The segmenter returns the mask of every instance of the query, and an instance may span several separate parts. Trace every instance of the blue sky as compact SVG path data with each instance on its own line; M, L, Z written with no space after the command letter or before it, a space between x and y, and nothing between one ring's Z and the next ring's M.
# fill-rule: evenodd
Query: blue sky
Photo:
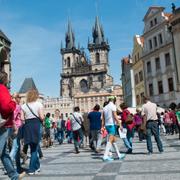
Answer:
M121 75L120 61L122 57L126 56L132 52L133 42L133 36L136 34L142 34L143 30L143 23L142 19L147 11L149 6L153 6L157 5L166 7L166 12L171 12L171 3L174 2L178 8L180 5L180 0L0 0L0 29L9 37L12 42L11 60L12 64L12 91L19 91L21 85L26 77L32 77L39 91L45 95L56 97L59 96L59 90L61 65L60 44L65 38L65 33L67 29L67 21L69 16L72 23L73 29L75 33L76 44L80 43L80 45L87 49L88 36L92 40L92 27L95 21L95 16L98 15L103 26L106 38L108 38L111 47L110 56L110 72L114 79L114 84L120 84L120 73Z

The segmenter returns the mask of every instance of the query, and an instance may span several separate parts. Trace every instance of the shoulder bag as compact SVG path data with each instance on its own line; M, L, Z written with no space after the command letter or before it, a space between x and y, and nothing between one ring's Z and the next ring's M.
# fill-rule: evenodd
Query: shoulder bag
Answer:
M80 124L80 123L76 117L75 117L73 113L72 115L76 122L80 125L82 130L85 131L85 128L83 124Z
M40 118L40 117L37 116L29 106L30 105L26 104L28 108L35 117L40 120L41 123L42 121Z

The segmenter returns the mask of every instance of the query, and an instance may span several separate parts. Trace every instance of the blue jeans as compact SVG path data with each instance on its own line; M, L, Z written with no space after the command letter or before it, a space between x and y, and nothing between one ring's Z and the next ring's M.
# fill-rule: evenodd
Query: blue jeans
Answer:
M127 134L126 138L123 138L124 145L125 145L128 150L132 150L132 143L133 133L130 132L127 128L126 124L123 124L123 128L126 128L127 130Z
M12 148L10 153L10 157L12 161L15 160L16 161L16 165L17 171L19 173L23 172L22 171L20 159L20 140L17 136L15 139L14 137Z
M7 172L8 176L12 179L10 180L18 180L19 175L16 171L14 167L11 159L8 153L7 146L7 140L10 135L11 137L12 131L12 129L10 128L0 128L0 155L2 163L4 167Z
M152 135L154 135L156 143L157 143L158 149L160 152L163 152L163 148L162 143L160 139L158 128L158 122L154 121L150 121L152 120L148 121L146 125L147 131L147 148L149 152L153 152L153 148L151 138Z
M72 136L72 132L73 131L69 130L67 132L68 143L71 143L72 142L73 134Z
M59 144L63 143L64 137L64 131L57 128L57 139L59 143Z
M73 131L73 135L74 143L75 148L77 148L81 145L83 144L83 132L81 128L75 131Z
M18 150L18 146L17 137L13 139L12 149L11 150L10 154L9 154L12 160L14 160L17 152Z
M38 169L40 168L40 164L38 155L39 145L40 144L30 143L32 144L28 144L30 145L31 155L29 167L29 172L34 172Z

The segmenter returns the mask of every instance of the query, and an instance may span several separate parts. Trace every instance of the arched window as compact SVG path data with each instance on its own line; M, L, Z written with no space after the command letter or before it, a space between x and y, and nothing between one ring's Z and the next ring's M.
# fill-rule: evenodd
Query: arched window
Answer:
M71 66L70 57L68 57L67 60L67 67L70 67Z
M80 90L85 93L89 91L89 89L87 80L83 79L80 81Z
M96 53L96 64L99 64L100 62L100 54L98 53Z

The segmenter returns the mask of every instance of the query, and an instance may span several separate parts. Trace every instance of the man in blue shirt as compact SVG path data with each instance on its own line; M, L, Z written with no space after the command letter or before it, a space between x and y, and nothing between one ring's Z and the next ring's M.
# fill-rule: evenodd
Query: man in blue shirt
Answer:
M100 151L102 138L101 133L101 113L99 112L100 108L100 107L97 103L93 109L93 111L88 114L88 118L90 123L90 133L91 135L90 144L93 144L93 147L94 151L98 153Z

